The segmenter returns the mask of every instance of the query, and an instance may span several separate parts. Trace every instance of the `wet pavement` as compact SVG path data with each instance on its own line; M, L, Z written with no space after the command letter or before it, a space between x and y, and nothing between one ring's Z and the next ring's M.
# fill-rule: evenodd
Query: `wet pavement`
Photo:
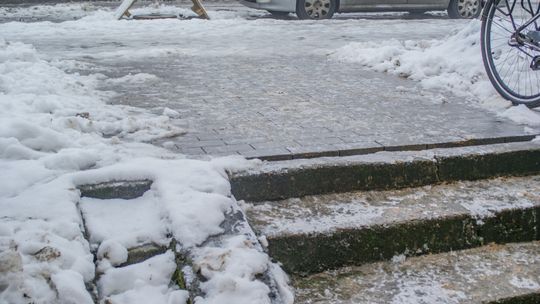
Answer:
M476 101L457 96L448 91L423 90L416 82L388 74L369 71L359 64L338 62L328 56L350 42L379 41L390 39L427 39L442 38L466 25L468 21L450 20L445 17L428 15L415 19L399 20L403 14L342 14L335 20L322 21L274 20L269 15L231 3L225 4L209 4L210 14L219 17L211 21L134 21L122 23L122 30L105 28L81 29L60 28L57 33L40 35L20 33L6 34L33 45L48 58L77 60L92 67L77 69L82 73L102 73L112 78L143 73L158 76L145 81L104 83L101 88L119 93L111 102L152 109L166 107L177 111L187 127L186 135L155 142L182 153L195 156L208 155L240 154L249 157L263 157L277 155L287 158L311 155L340 155L344 150L351 154L384 149L420 149L452 143L457 145L475 139L480 143L522 140L536 131L523 127L475 105ZM164 31L162 22L169 22L170 30ZM123 29L132 26L128 36Z

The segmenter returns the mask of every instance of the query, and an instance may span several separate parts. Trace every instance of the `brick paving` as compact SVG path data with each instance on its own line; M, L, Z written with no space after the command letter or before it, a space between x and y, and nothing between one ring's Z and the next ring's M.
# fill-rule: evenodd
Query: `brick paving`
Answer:
M357 17L343 14L335 20L320 22L288 20L275 21L265 16L260 20L221 20L197 23L198 27L186 26L180 21L169 31L150 30L135 23L131 35L116 37L98 29L89 36L26 36L20 32L16 38L34 44L38 50L53 57L70 58L95 64L95 68L82 73L101 72L111 77L121 77L129 74L146 73L158 76L160 80L141 83L118 83L106 85L103 89L119 92L112 102L151 109L164 106L178 111L187 125L187 134L157 142L182 153L193 156L239 154L249 157L261 157L269 159L360 154L383 150L420 149L452 145L477 144L529 139L540 130L528 130L475 105L475 101L468 101L449 92L423 90L416 82L383 73L369 71L357 64L336 62L329 59L328 54L347 43L391 39L424 39L441 38L466 23L459 20L449 20L444 17L430 17L426 19L396 20L396 16L375 17L371 15ZM240 14L240 18L256 19L262 14L233 3L209 4L210 9L227 19L224 14ZM114 51L136 51L142 48L171 48L174 52L161 56L115 56ZM222 26L232 27L222 34Z
M485 110L477 108L450 93L422 90L412 81L382 73L370 72L357 65L332 62L321 56L310 56L302 58L277 56L273 57L231 57L222 58L170 58L149 66L141 64L119 67L122 74L143 72L156 75L163 80L151 86L125 88L119 99L128 104L145 106L148 100L152 99L152 107L161 106L176 110L188 121L189 131L185 136L166 140L173 141L178 151L189 155L215 155L240 154L249 157L280 158L346 155L398 149L419 149L476 139L490 139L498 142L526 135L524 128Z

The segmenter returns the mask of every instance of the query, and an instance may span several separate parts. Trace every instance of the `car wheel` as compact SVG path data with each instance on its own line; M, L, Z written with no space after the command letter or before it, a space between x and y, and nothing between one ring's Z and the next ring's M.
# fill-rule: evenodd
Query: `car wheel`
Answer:
M337 4L337 0L297 0L296 13L299 19L331 19L336 10Z
M289 14L289 12L285 12L279 11L268 10L269 13L273 16L277 18L283 18L288 16Z
M481 0L451 0L449 4L448 10L448 14L450 18L459 19L470 19L478 17L480 15L482 7L481 6Z

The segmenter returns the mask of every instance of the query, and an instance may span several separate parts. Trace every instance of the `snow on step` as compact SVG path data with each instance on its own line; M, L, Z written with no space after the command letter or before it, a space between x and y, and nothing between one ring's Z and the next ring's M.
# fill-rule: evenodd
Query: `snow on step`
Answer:
M398 255L391 261L368 264L358 267L347 267L334 271L330 271L295 280L296 292L296 303L323 303L330 304L353 303L383 303L387 304L430 303L490 303L498 301L514 299L527 300L531 303L540 300L540 242L494 245L447 253L410 258Z
M285 234L312 233L331 233L337 230L375 225L387 225L397 222L435 218L467 214L477 217L479 221L495 212L508 209L540 206L540 175L530 177L506 178L469 182L461 182L450 184L390 191L355 192L293 198L276 202L267 202L260 204L247 204L248 213L255 230L268 237L279 236Z
M244 204L255 231L262 237L266 238L269 254L282 263L287 270L294 273L308 274L350 265L358 265L388 259L397 254L410 256L477 247L492 242L498 243L532 241L538 239L538 213L540 209L540 176L501 178L491 180L460 182L451 184L387 191L356 192L303 197L259 204Z
M80 207L84 217L91 245L97 247L102 242L107 240L117 242L128 248L134 247L149 243L154 243L162 245L168 245L167 235L167 223L163 211L158 203L154 193L149 192L140 198L130 200L116 199L104 200L89 198L82 198L80 202Z

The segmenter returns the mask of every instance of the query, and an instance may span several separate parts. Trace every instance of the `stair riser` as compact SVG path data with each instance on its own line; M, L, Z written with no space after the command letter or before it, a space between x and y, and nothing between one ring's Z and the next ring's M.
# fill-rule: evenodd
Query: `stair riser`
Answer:
M531 149L497 153L491 153L480 155L438 156L431 160L424 159L405 162L387 162L307 166L300 168L256 174L238 175L231 175L231 182L232 192L237 199L253 202L278 200L309 195L355 191L386 190L420 186L460 180L472 180L490 178L501 176L521 176L540 173L540 149Z
M524 295L515 297L513 297L507 298L487 303L488 304L536 304L540 303L540 293L532 293Z
M479 223L477 219L468 215L464 215L428 220L418 220L387 226L374 226L355 229L342 230L329 234L292 235L268 238L270 256L282 263L288 272L303 275L319 272L344 266L357 265L378 261L391 259L395 255L403 254L411 256L477 247L492 242L502 243L531 241L540 239L540 224L537 219L540 215L540 206L535 208L508 210L502 211L491 217L483 219L483 224Z

